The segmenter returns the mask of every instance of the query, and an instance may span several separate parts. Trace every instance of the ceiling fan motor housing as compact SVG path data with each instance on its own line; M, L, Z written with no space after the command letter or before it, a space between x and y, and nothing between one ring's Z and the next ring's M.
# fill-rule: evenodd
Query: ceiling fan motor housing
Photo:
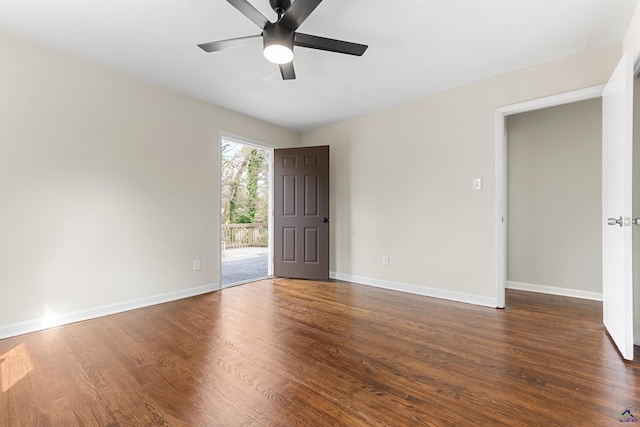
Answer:
M274 44L284 45L293 51L294 39L294 32L284 25L272 24L268 23L263 30L264 47Z

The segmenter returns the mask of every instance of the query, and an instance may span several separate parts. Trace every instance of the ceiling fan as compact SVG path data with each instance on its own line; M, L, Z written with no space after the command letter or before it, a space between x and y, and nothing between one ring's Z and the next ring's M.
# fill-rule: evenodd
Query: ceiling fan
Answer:
M269 0L270 6L276 13L278 17L277 22L271 22L246 0L226 0L234 7L262 29L262 34L198 44L200 48L207 52L220 51L252 44L262 41L264 49L263 53L266 59L278 65L282 76L283 80L296 79L293 63L293 47L297 46L359 56L363 54L369 46L350 42L296 32L298 28L321 2L321 0Z

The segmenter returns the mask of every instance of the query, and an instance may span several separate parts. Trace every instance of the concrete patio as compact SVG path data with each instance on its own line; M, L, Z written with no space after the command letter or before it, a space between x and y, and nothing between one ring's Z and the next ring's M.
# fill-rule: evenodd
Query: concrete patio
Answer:
M223 287L234 284L238 284L267 277L268 273L268 248L264 247L251 247L247 248L226 249L222 258L222 270L221 279Z

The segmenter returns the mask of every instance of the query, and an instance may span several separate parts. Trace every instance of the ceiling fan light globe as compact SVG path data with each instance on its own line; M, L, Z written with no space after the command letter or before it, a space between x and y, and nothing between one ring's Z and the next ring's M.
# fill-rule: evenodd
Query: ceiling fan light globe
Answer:
M293 59L293 51L288 47L283 45L277 44L270 44L265 46L263 52L265 58L269 61L276 64L285 64L291 62Z

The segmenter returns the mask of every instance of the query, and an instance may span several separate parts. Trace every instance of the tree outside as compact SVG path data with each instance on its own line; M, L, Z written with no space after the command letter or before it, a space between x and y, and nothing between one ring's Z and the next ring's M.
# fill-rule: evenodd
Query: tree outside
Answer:
M222 171L221 199L221 216L222 224L241 224L264 223L268 222L269 193L268 184L269 157L267 151L253 146L228 141L224 141L221 147Z
M221 221L222 254L221 281L223 287L267 277L269 273L267 248L269 243L268 227L269 213L269 151L250 145L224 140L221 146Z

